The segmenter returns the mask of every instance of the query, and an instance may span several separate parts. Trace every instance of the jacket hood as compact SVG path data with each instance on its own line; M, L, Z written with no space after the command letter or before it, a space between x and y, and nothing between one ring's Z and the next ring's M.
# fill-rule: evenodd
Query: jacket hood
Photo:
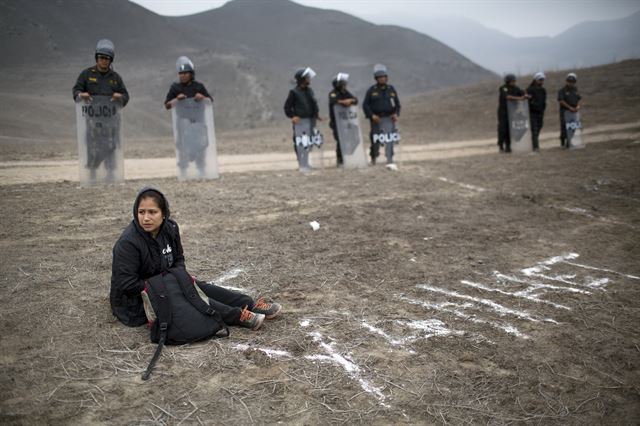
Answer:
M143 229L139 223L137 215L137 211L140 203L142 194L148 191L152 191L156 193L164 200L166 207L164 222L170 217L170 212L169 203L166 197L161 191L156 188L152 187L143 187L139 192L136 197L133 207L133 220L136 225L136 227L144 232Z

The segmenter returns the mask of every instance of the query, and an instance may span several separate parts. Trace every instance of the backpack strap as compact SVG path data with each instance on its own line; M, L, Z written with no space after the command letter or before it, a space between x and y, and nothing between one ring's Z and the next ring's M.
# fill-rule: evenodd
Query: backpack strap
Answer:
M151 373L160 356L166 340L168 327L170 326L172 317L170 305L164 280L162 275L157 275L149 279L147 285L151 286L157 294L157 298L156 299L158 303L156 313L160 331L160 335L158 345L154 354L146 370L142 375L142 379L146 381L150 378Z
M192 278L184 268L171 268L168 272L174 275L180 286L182 292L191 305L195 307L202 314L214 317L222 326L225 333L220 335L216 334L216 337L229 337L229 330L222 318L219 312L218 312L211 306L204 301L197 292L195 285Z

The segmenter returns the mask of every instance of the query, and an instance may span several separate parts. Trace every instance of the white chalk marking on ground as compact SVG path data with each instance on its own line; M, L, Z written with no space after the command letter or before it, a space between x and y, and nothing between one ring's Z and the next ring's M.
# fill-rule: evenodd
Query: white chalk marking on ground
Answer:
M494 271L494 275L497 279L502 280L509 281L522 284L526 284L530 287L517 293L528 294L539 289L547 289L554 290L571 292L591 295L592 293L589 291L580 289L572 287L560 286L550 284L546 284L527 280L520 279L516 277L509 275L503 274L498 271Z
M551 276L542 273L542 272L551 270L550 266L560 263L567 263L568 260L573 260L580 256L576 253L570 253L559 256L555 256L537 264L531 267L525 268L519 272L528 277L537 277L552 281L556 281L571 285L583 285L592 288L598 288L607 283L603 283L598 280L591 282L579 283L570 280L576 277L576 274L572 274Z
M478 289L491 292L495 292L501 294L519 298L523 298L529 300L539 303L547 304L559 309L572 310L569 307L549 301L530 295L530 292L525 291L515 292L509 292L491 287L486 286L482 284L464 280L459 281L465 285Z
M598 289L606 291L603 287L609 282L609 278L596 279L589 277L591 281L587 280L581 283L571 280L576 278L576 274L572 274L558 275L553 276L542 274L534 273L530 273L528 276L532 277L533 276L552 281L560 282L571 285L576 285L588 287L594 289Z
M632 275L630 275L622 273L612 270L604 268L599 268L587 265L564 261L564 263L585 269L596 270L610 273L620 275L627 278L633 279L640 280L640 277Z
M426 333L421 337L428 338L438 336L460 335L464 332L450 329L441 321L436 319L431 319L427 320L419 320L407 321L397 320L397 323L407 326L412 329L419 330Z
M420 289L429 291L445 295L475 302L481 304L490 308L501 316L506 315L511 315L516 317L534 322L538 322L543 321L558 324L555 320L548 318L543 318L539 319L533 316L529 313L525 311L521 311L508 308L489 299L479 298L444 289L426 284L419 284L415 286Z
M597 217L589 213L586 209L576 207L554 206L550 206L553 208L565 211L579 215L584 217L596 219L602 222L618 225L626 226L636 230L636 226L623 222L605 217Z
M437 178L441 181L452 184L457 185L461 187L479 192L483 192L487 191L487 189L477 186L463 183L448 179L444 177Z
M524 275L529 276L534 274L538 274L545 270L550 270L549 266L569 260L576 259L580 255L576 253L570 253L557 256L555 256L541 262L539 262L535 265L531 267L520 270Z
M225 283L230 280L239 276L245 270L240 268L236 268L226 272L222 275L214 280L208 282L208 284L216 285L225 289L242 293L253 293L253 290L227 285Z
M287 351L283 350L267 348L257 347L253 347L246 344L240 344L242 343L233 345L234 348L242 351L249 350L259 351L264 353L270 358L282 359L283 358L293 358L292 354Z
M415 336L411 336L399 339L394 338L385 332L385 331L370 324L366 320L362 320L361 323L362 326L372 332L372 333L380 335L392 345L396 346L399 345L403 345L412 340L414 340L417 338Z
M595 217L586 210L586 209L575 207L567 207L561 206L563 207L559 207L559 209L572 213L580 215L591 218Z
M462 312L457 309L452 309L448 306L455 306L463 309L476 307L470 303L458 304L450 302L436 303L427 302L420 300L416 300L403 296L395 296L410 303L428 309L450 313L459 318L478 324L482 324L489 325L520 338L529 339L529 336L521 332L514 326L507 323L505 324L487 320L480 319Z
M236 277L240 275L244 270L240 268L238 268L228 271L221 276L216 279L215 282L218 285Z
M600 289L604 291L605 291L605 289L601 287L607 286L605 285L608 284L609 280L608 278L595 279L591 277L587 277L593 280L591 281L586 281L582 284L584 285L591 288Z
M365 392L372 394L380 401L381 405L389 408L389 405L383 402L387 397L382 393L382 389L374 385L362 377L361 368L347 355L343 355L337 352L333 347L334 343L326 343L320 333L313 331L310 335L328 355L322 355L318 354L305 356L306 359L329 362L344 369L351 378L357 381Z

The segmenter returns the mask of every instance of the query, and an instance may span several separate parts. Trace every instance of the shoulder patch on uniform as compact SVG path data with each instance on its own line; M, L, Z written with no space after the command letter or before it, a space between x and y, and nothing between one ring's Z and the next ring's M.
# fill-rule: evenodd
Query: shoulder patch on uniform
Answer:
M396 93L392 91L390 94L391 97L395 97L396 95Z
M502 90L505 92L509 91L508 90L508 88L504 87Z
M92 82L97 82L97 78L95 77L89 77L88 80Z
M331 94L330 92L330 96L332 97L336 97L336 94L332 92Z

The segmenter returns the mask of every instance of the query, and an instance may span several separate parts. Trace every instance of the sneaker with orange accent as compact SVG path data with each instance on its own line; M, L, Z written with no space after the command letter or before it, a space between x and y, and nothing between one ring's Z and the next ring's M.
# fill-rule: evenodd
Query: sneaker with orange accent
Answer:
M255 303L252 310L254 313L263 314L266 318L266 319L270 320L276 317L281 312L282 308L281 304L275 303L270 303L266 302L263 298L259 298Z
M262 325L264 321L266 315L259 313L255 313L249 310L245 307L242 311L240 316L239 323L240 326L248 328L252 330L258 330Z

